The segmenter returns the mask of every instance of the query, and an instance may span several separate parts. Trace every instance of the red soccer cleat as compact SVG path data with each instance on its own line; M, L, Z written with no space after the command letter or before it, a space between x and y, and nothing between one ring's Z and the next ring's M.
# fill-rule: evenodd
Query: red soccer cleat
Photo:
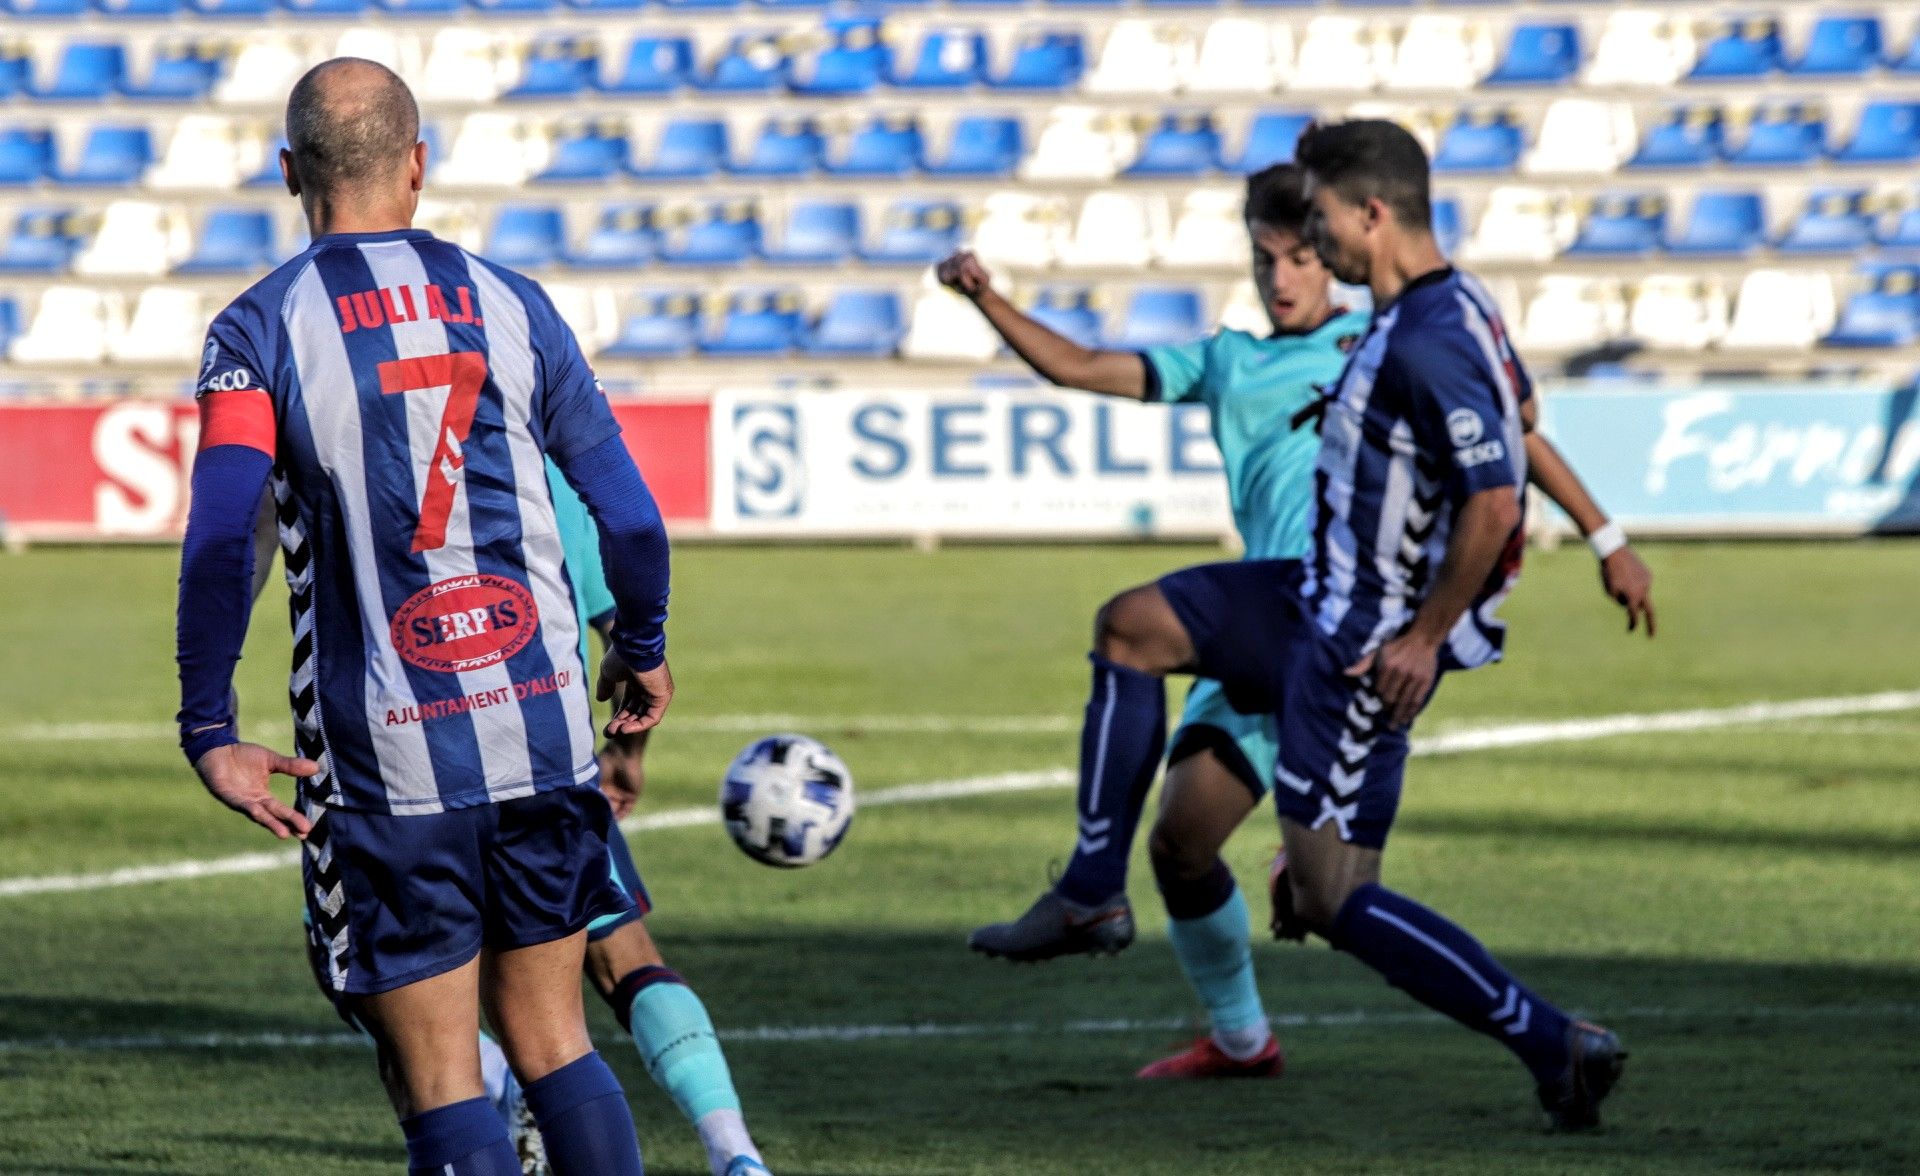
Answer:
M1276 1037L1270 1037L1266 1047L1256 1057L1239 1062L1223 1052L1210 1036L1203 1036L1187 1049L1152 1063L1137 1072L1136 1077L1142 1079L1267 1078L1279 1078L1285 1071L1285 1056Z

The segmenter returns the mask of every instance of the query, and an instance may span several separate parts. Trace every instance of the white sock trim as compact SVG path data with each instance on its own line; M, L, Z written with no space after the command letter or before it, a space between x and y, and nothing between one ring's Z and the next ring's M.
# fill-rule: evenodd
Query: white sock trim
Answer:
M1216 1045L1229 1057L1236 1061L1249 1061L1265 1049L1272 1035L1269 1025L1263 1020L1247 1027L1229 1030L1216 1027L1212 1030L1212 1037Z
M758 1162L764 1162L747 1131L742 1113L736 1110L722 1108L709 1112L694 1123L706 1151L713 1176L724 1176L729 1165L736 1156L745 1155Z

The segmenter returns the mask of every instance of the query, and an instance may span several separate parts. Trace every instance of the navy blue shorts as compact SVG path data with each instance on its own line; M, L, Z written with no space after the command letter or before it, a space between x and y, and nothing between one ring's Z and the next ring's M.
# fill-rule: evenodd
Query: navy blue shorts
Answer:
M1248 715L1277 714L1280 675L1288 649L1296 641L1301 567L1299 560L1247 560L1194 566L1169 574L1157 583L1197 650L1197 674L1219 682L1232 709Z
M613 827L610 807L596 787L570 787L506 801L434 814L400 816L335 809L322 811L302 857L311 963L322 988L334 996L377 994L453 970L474 958L483 947L503 950L536 945L578 933L600 916L624 912L634 904L610 877L608 841Z
M627 924L643 920L653 909L650 897L635 863L626 840L617 823L609 826L608 844L610 873L613 881L634 902L629 910L596 918L587 928L590 942L597 942Z

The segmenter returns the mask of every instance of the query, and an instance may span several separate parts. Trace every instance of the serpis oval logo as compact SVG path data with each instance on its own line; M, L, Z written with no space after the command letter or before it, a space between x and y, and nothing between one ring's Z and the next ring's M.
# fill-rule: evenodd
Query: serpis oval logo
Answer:
M538 624L538 612L530 592L519 583L499 576L480 574L449 578L430 585L410 597L391 618L390 639L399 655L413 666L434 672L455 673L491 667L514 655L530 641Z
M1470 408L1459 408L1448 414L1446 421L1451 440L1456 447L1467 447L1479 441L1484 431L1484 425L1479 415Z

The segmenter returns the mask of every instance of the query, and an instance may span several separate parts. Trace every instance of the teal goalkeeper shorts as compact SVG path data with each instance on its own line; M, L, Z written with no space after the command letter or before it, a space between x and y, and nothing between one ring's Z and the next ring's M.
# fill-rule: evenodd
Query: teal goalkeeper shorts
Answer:
M1278 754L1277 723L1271 714L1247 715L1234 710L1228 703L1224 688L1213 679L1197 678L1189 691L1178 726L1170 741L1167 756L1168 768L1201 751L1212 751L1217 759L1249 789L1257 803L1271 790Z

